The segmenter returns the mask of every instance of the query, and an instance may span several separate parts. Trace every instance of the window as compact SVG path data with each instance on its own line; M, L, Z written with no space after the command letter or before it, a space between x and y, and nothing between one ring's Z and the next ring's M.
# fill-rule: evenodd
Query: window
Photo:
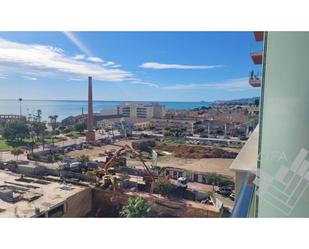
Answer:
M48 213L48 217L61 217L64 213L64 204L63 204L59 206L50 210Z

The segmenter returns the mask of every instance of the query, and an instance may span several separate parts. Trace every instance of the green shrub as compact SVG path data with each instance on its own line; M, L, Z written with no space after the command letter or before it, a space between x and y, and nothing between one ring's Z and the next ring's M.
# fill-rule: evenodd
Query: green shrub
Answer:
M53 161L62 161L63 159L63 155L62 155L59 153L55 153L53 156Z
M163 178L159 178L155 183L155 187L154 189L155 193L161 194L161 195L165 196L169 194L171 192L172 188L172 183L167 179Z
M39 153L37 153L33 152L33 153L28 154L28 158L31 160L39 160L40 158L40 157Z
M206 177L206 179L209 185L210 184L211 184L219 186L224 186L233 184L233 183L230 178L227 177L216 173L208 173Z
M164 140L164 141L160 143L163 145L172 146L176 146L179 144L177 142L170 140Z
M139 196L140 197L133 198L129 198L127 205L124 206L120 212L120 216L122 217L129 218L134 218L151 217L152 215L151 207L150 203L145 200L145 199Z
M209 198L214 196L214 195L213 191L207 191L204 193L205 197L205 198Z

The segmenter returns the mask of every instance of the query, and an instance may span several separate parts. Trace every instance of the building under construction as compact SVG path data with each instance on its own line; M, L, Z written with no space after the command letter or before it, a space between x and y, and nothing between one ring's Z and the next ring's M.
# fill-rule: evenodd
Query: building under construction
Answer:
M39 177L35 175L29 176L15 173L5 170L0 170L0 218L3 217L34 217L38 218L59 217L119 217L119 212L122 206L126 205L129 198L134 197L141 196L150 203L154 212L160 217L219 217L222 211L220 203L213 205L207 205L193 201L175 198L167 198L157 194L153 194L136 190L121 188L115 192L110 189L103 189L87 182L75 181L71 182L60 177L52 176Z

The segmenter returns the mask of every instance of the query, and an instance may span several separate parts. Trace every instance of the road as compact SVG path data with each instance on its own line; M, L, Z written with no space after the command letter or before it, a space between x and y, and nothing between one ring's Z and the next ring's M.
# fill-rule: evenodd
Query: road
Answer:
M75 144L78 144L86 142L86 138L84 135L83 137L77 138L74 139L74 138L67 137L67 140L56 143L55 142L55 146L59 147L68 146ZM17 159L17 157L13 155L9 152L0 152L0 161L4 161L5 162ZM28 161L26 152L24 152L24 154L18 156L18 159L20 161ZM109 135L103 135L96 132L96 138L99 139L106 137L112 137ZM43 150L43 146L41 144L38 148L34 149L34 152L38 152ZM45 144L45 149L46 151L47 147Z
M198 141L203 141L216 142L231 143L231 142L243 144L247 141L245 141L237 139L216 138L204 138L197 136L184 136L186 137L181 137L183 138L187 141L191 140ZM136 135L140 135L145 134L150 136L159 137L161 138L165 136L162 134L153 133L152 131L144 131L140 132L138 131L134 131L133 134Z

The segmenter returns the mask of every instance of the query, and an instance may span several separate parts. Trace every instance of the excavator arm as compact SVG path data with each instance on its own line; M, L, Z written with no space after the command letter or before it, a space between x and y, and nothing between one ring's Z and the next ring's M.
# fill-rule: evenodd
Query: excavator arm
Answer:
M97 170L97 172L102 172L106 173L108 169L117 158L128 150L132 152L142 163L143 166L146 171L147 175L150 177L151 181L151 185L150 192L153 192L155 180L155 178L152 173L148 166L146 164L144 160L138 151L137 151L130 145L126 144L116 151L114 155L106 162L104 166Z

